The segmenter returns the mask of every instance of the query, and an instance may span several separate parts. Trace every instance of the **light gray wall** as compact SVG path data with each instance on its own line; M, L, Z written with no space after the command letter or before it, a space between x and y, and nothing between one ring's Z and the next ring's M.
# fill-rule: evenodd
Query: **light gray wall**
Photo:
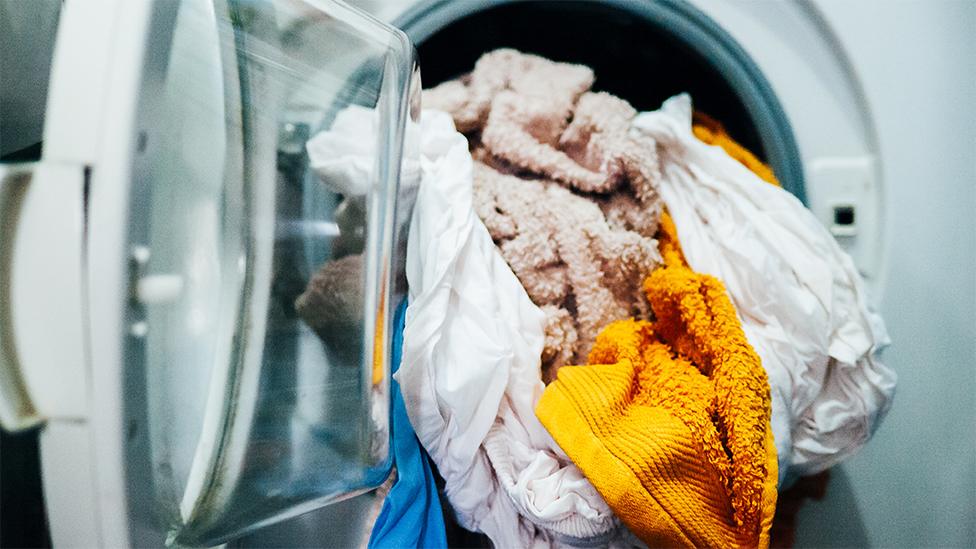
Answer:
M0 0L0 157L41 141L49 72L57 22L61 4L61 0Z

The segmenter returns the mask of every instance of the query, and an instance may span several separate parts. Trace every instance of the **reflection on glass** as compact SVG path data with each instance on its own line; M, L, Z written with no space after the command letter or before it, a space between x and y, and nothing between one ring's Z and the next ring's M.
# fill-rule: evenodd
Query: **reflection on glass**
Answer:
M402 35L334 1L289 0L183 1L172 19L172 39L160 85L139 113L146 127L144 162L134 170L144 192L133 198L135 210L146 210L145 254L138 276L167 276L180 282L171 299L132 305L146 320L144 359L154 485L158 509L171 528L171 543L209 546L379 484L389 472L389 335L391 312L407 293L403 270L407 224L414 197L412 146L404 146L406 119L416 115L419 86L410 47Z

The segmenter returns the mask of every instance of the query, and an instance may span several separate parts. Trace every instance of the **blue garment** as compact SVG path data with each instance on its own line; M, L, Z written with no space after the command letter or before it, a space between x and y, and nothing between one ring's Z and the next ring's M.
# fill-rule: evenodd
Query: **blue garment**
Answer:
M416 436L408 418L399 385L395 380L391 380L392 402L392 446L398 477L388 494L373 528L368 546L370 549L401 548L447 548L445 526L434 478L426 453ZM401 360L406 299L397 309L394 320L392 361L394 372L399 368Z

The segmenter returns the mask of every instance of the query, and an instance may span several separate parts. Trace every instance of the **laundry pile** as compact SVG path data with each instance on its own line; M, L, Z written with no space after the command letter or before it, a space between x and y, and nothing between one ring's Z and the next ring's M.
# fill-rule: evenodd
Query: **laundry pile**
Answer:
M562 364L584 362L599 330L612 321L631 316L646 318L649 309L640 289L641 278L661 263L654 236L662 207L653 181L659 178L653 140L627 131L636 112L628 103L609 94L589 92L595 77L590 69L576 65L561 64L511 50L500 50L483 55L464 84L454 80L424 93L426 107L450 112L458 128L472 135L475 209L504 257L532 299L546 313L543 368L549 379Z
M402 360L395 377L410 424L441 475L452 516L465 528L486 534L495 546L767 546L779 488L796 478L824 471L863 447L889 408L896 378L877 358L888 341L882 320L868 308L862 281L849 257L802 204L779 186L768 167L732 140L716 122L693 114L689 97L675 96L654 112L638 113L624 100L592 90L592 70L506 49L484 54L469 75L425 91L420 144L419 188L407 246L408 305L403 323ZM326 265L299 305L321 307L341 284L326 280L346 267ZM309 142L310 156L366 159L370 151L339 143L324 155ZM388 544L389 523L376 524L373 545ZM307 314L310 322L327 330L331 314ZM368 126L368 112L336 121Z

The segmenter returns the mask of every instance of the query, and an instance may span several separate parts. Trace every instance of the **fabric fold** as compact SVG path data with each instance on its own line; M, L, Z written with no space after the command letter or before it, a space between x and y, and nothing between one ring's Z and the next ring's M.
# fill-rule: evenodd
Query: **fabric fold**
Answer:
M472 160L465 138L455 131L449 115L436 111L423 111L422 178L409 234L406 269L410 296L404 332L403 363L396 375L412 425L445 480L445 492L462 527L486 533L497 547L540 547L563 544L611 543L621 535L619 522L593 487L556 444L534 415L535 404L543 390L539 363L544 341L544 314L532 302L494 244L472 205Z
M637 115L632 129L657 141L662 173L660 193L676 225L688 263L695 271L710 274L723 281L741 319L746 336L756 349L769 376L773 401L773 429L780 458L780 475L792 477L816 474L849 457L865 444L889 410L897 376L880 361L879 352L890 343L882 319L869 308L863 282L852 261L810 211L788 192L767 184L719 147L706 145L692 135L690 98L685 94L666 101L660 110Z
M385 497L378 517L374 524L368 546L371 549L438 549L447 547L445 524L433 472L409 421L398 383L394 380L392 384L392 430L394 461L397 473L397 479ZM397 308L392 336L392 361L394 373L398 370L402 354L403 330L406 307L406 301Z
M599 491L622 521L643 541L653 547L768 547L768 534L775 508L777 479L775 446L769 426L770 396L765 372L741 329L733 307L720 281L678 265L657 269L643 285L656 318L654 322L627 320L612 323L599 334L587 366L564 367L540 399L536 412L548 430Z

